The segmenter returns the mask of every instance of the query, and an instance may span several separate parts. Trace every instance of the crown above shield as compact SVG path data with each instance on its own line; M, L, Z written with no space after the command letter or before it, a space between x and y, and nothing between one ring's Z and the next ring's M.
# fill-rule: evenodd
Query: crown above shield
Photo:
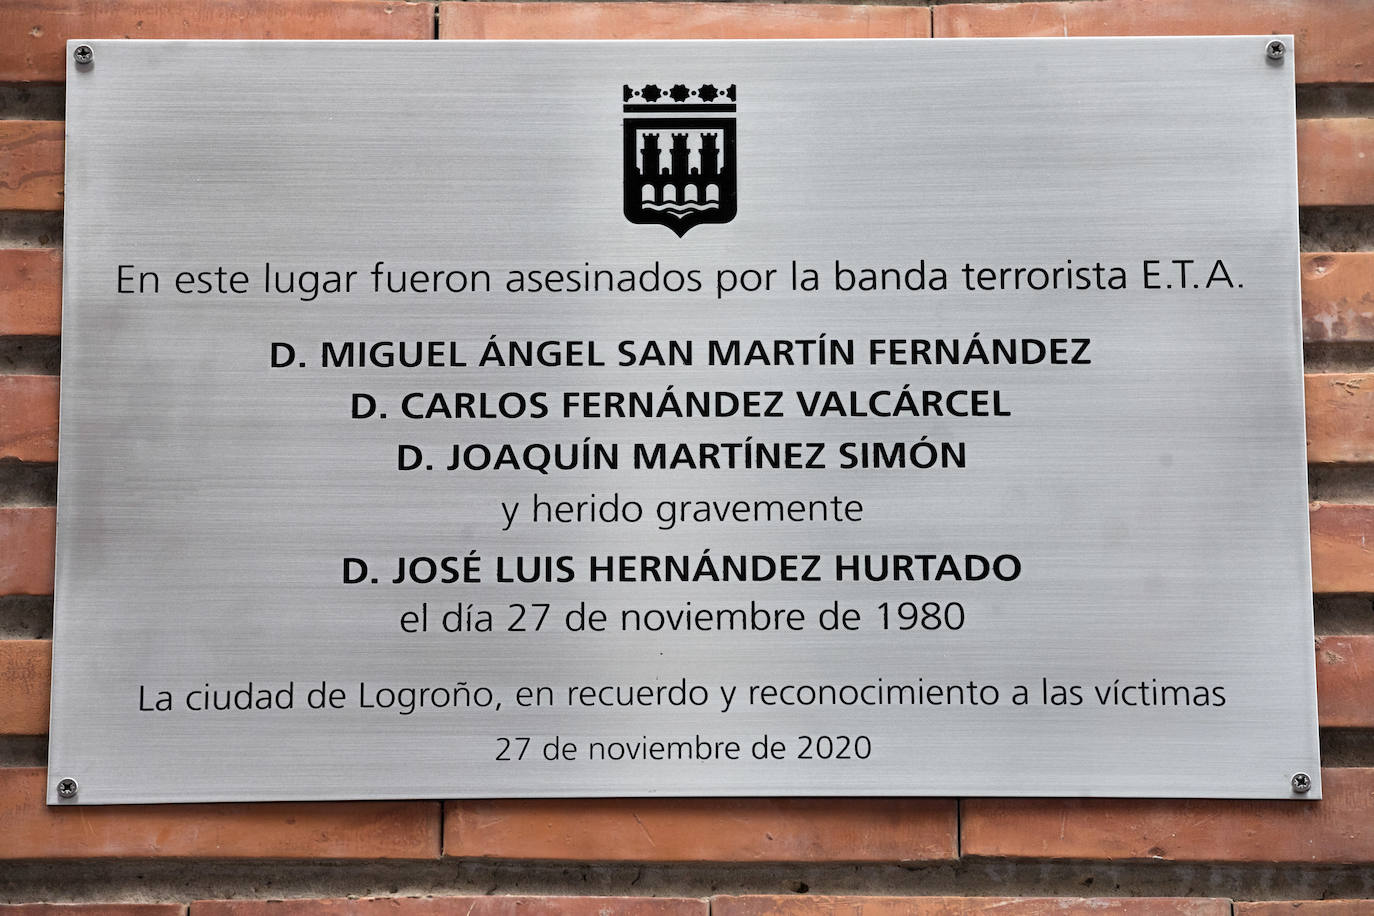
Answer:
M680 237L696 225L730 222L737 213L736 146L735 140L736 86L706 82L692 86L682 83L650 83L623 86L624 120L624 214L631 223L664 225Z
M651 83L641 86L623 85L624 102L628 104L634 101L650 104L661 104L665 107L693 102L708 104L733 105L736 100L736 87L733 83L725 87L718 87L714 84L708 83L690 87L683 84L674 84L665 89L658 83Z

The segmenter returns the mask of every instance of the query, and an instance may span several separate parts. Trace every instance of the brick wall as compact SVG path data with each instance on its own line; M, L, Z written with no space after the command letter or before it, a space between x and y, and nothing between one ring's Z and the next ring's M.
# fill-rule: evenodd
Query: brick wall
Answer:
M0 916L59 913L129 916L286 916L290 914L588 913L675 914L949 913L1276 914L1297 911L1322 916L1374 913L1374 196L1374 4L1367 0L1093 0L921 6L718 3L399 2L395 0L3 0L0 4ZM558 800L256 804L50 809L44 803L58 415L65 42L68 37L445 39L464 38L968 37L1292 32L1296 37L1303 297L1318 681L1326 798L1321 802L933 799Z

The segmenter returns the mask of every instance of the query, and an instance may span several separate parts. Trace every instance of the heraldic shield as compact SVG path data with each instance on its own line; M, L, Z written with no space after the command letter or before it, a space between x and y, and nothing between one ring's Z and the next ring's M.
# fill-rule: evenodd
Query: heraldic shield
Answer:
M735 130L736 86L721 88L708 84L693 88L678 83L665 91L653 83L640 87L624 86L624 214L631 223L665 225L680 237L696 225L731 222L737 211Z

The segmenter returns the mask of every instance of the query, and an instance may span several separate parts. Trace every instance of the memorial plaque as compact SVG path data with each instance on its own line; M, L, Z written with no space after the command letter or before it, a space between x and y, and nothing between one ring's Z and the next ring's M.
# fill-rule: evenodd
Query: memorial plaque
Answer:
M1206 38L948 41L248 43L95 41L68 75L62 414L49 801L66 804L299 799L684 795L984 795L1320 797L1304 457L1292 54L1272 59L1267 36Z

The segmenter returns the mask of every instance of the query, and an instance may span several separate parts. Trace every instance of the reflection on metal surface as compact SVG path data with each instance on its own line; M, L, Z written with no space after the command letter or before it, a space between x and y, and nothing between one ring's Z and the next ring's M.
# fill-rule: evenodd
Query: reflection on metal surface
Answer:
M602 795L1085 795L1297 797L1296 772L1319 797L1303 446L1292 73L1254 38L1096 40L566 43L88 42L100 64L69 73L62 421L50 802L79 779L79 804L210 800Z

